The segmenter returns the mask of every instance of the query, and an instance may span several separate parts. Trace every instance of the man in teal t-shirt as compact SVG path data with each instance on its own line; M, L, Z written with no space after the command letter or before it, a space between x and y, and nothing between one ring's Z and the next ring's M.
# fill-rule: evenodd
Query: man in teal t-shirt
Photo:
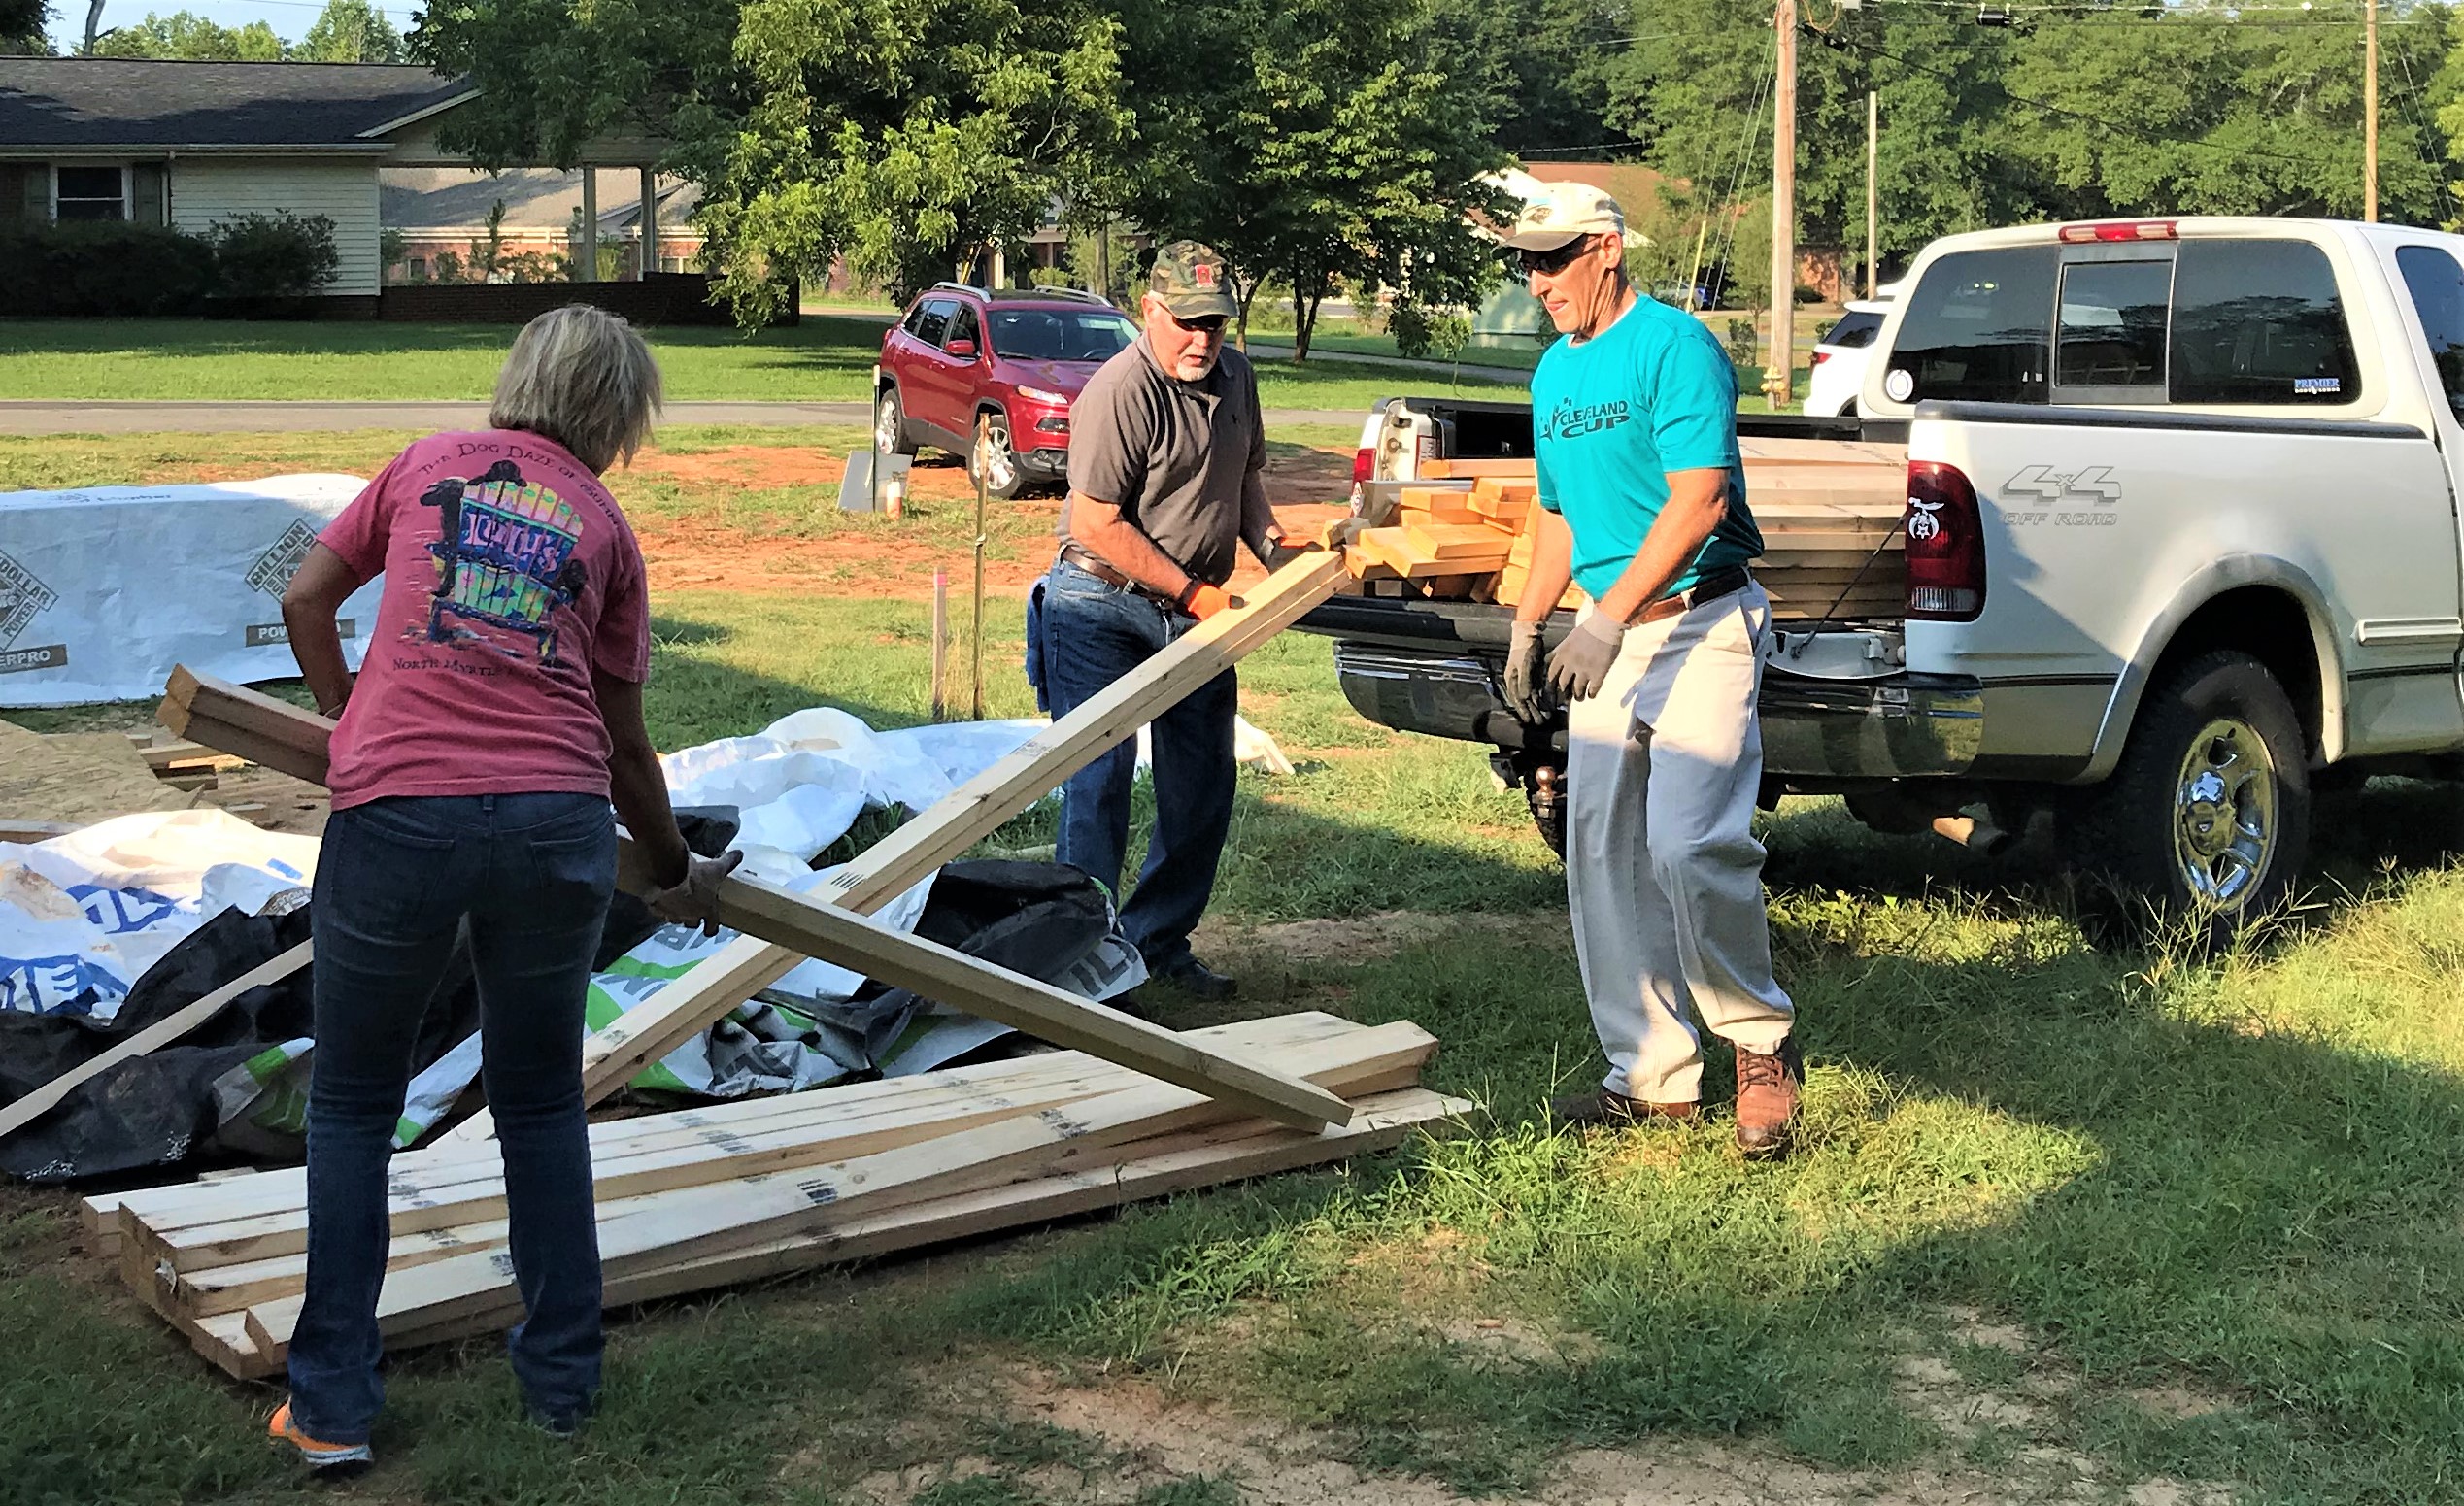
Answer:
M1795 1117L1802 1073L1790 1000L1772 977L1760 847L1751 830L1762 762L1756 704L1772 612L1745 566L1764 547L1747 506L1736 424L1735 374L1722 349L1693 316L1637 295L1624 274L1624 221L1616 202L1590 184L1547 183L1500 239L1516 251L1531 287L1565 337L1545 353L1532 381L1538 498L1543 510L1508 654L1507 694L1526 722L1545 721L1547 689L1567 702L1569 812L1565 844L1570 901L1585 989L1609 1070L1601 1092L1555 1105L1562 1118L1625 1122L1693 1118L1704 1065L1690 1010L1737 1052L1736 1141L1751 1155L1782 1150ZM1542 666L1543 628L1570 579L1589 602Z

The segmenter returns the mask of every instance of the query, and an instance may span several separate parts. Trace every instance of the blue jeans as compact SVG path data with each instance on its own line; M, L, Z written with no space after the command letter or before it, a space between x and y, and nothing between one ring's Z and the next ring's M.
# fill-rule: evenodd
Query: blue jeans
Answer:
M1151 731L1155 825L1135 890L1120 910L1121 928L1154 970L1166 970L1190 956L1189 939L1206 908L1230 826L1235 784L1234 732L1237 691L1235 673L1227 671L1155 720ZM1054 718L1065 716L1194 626L1195 620L1136 592L1114 586L1063 560L1047 575L1043 602L1043 670ZM1057 860L1083 870L1118 895L1127 843L1136 748L1131 738L1104 754L1064 784Z
M289 1348L288 1375L295 1421L310 1436L336 1443L364 1443L383 1401L377 1307L389 1240L387 1163L405 1098L416 1031L465 920L482 1012L483 1081L502 1149L513 1267L527 1320L511 1332L510 1355L530 1409L544 1419L580 1421L596 1399L602 1352L600 1275L580 1061L586 991L615 881L614 813L604 797L566 793L383 798L334 813L327 823L313 892L315 1050L307 1122L308 1257L304 1305Z

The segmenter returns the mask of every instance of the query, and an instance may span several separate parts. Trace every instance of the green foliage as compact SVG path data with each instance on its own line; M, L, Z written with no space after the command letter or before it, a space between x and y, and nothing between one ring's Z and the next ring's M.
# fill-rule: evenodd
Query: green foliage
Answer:
M0 285L10 289L11 313L31 316L123 316L187 312L199 306L218 284L214 250L206 242L165 227L89 220L19 222L0 224Z
M1388 330L1400 354L1411 358L1434 357L1451 361L1459 358L1471 334L1471 319L1459 310L1431 311L1408 301L1396 304L1388 318Z
M387 226L379 231L379 255L381 272L388 273L407 259L408 242L406 234L396 227Z
M1124 78L1139 108L1137 134L1120 169L1121 192L1132 216L1162 236L1188 236L1212 244L1232 263L1246 309L1269 275L1289 282L1296 311L1295 359L1304 359L1319 307L1340 278L1359 299L1392 287L1432 306L1468 303L1499 274L1494 251L1468 228L1464 213L1492 199L1476 179L1504 160L1487 139L1495 89L1484 68L1464 69L1448 8L1430 0L1261 0L1194 9L1159 0L1129 0Z
M150 12L143 20L131 26L115 28L98 39L94 53L100 56L205 61L281 61L287 52L280 36L265 21L253 21L236 28L224 27L206 17L185 10L164 16Z
M328 0L292 55L299 61L399 63L405 56L403 37L382 11L368 0Z
M1061 267L1037 267L1029 270L1029 285L1039 288L1068 288L1076 285L1075 281L1067 270Z
M48 10L45 0L0 0L0 55L51 55L51 47L43 30Z
M340 262L331 219L321 216L300 217L285 212L275 215L249 214L219 220L209 235L224 293L249 297L282 297L311 294L332 280Z
M1939 234L1998 224L2139 214L2359 215L2362 203L2359 0L2319 0L2311 8L2241 15L2217 5L2028 10L2019 27L1982 27L1948 6L1874 6L1824 16L1800 47L1798 199L1801 242L1859 247L1864 241L1866 91L1879 92L1879 240L1885 263L1900 262ZM1692 184L1713 216L1767 193L1771 170L1769 84L1772 50L1769 0L1706 0L1655 13L1645 35L1608 66L1607 117L1619 131L1646 141L1650 165ZM2414 6L2382 27L2381 217L2427 225L2454 218L2441 170L2460 83L2442 69L2452 22L2445 6ZM1768 302L1767 232L1758 247L1742 223L1731 237L1715 218L1710 233L1736 284Z

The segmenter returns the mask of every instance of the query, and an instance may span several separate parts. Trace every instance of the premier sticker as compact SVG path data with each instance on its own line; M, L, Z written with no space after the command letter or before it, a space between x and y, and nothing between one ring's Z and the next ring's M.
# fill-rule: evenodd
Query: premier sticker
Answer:
M1914 381L1911 371L1902 368L1892 368L1886 372L1883 385L1886 396L1892 401L1901 402L1907 401L1913 392Z

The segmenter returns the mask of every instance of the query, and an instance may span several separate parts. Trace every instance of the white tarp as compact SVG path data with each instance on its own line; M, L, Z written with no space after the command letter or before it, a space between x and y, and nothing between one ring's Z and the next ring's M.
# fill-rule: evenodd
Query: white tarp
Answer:
M315 839L267 832L217 808L120 817L36 845L0 844L0 1010L113 1017L134 983L164 954L225 907L256 914L276 895L311 883L319 846Z
M0 706L28 708L158 696L175 664L244 684L297 674L279 609L281 594L318 534L365 485L347 475L292 475L247 482L0 493ZM379 586L371 581L342 608L346 657L355 670L374 623Z

